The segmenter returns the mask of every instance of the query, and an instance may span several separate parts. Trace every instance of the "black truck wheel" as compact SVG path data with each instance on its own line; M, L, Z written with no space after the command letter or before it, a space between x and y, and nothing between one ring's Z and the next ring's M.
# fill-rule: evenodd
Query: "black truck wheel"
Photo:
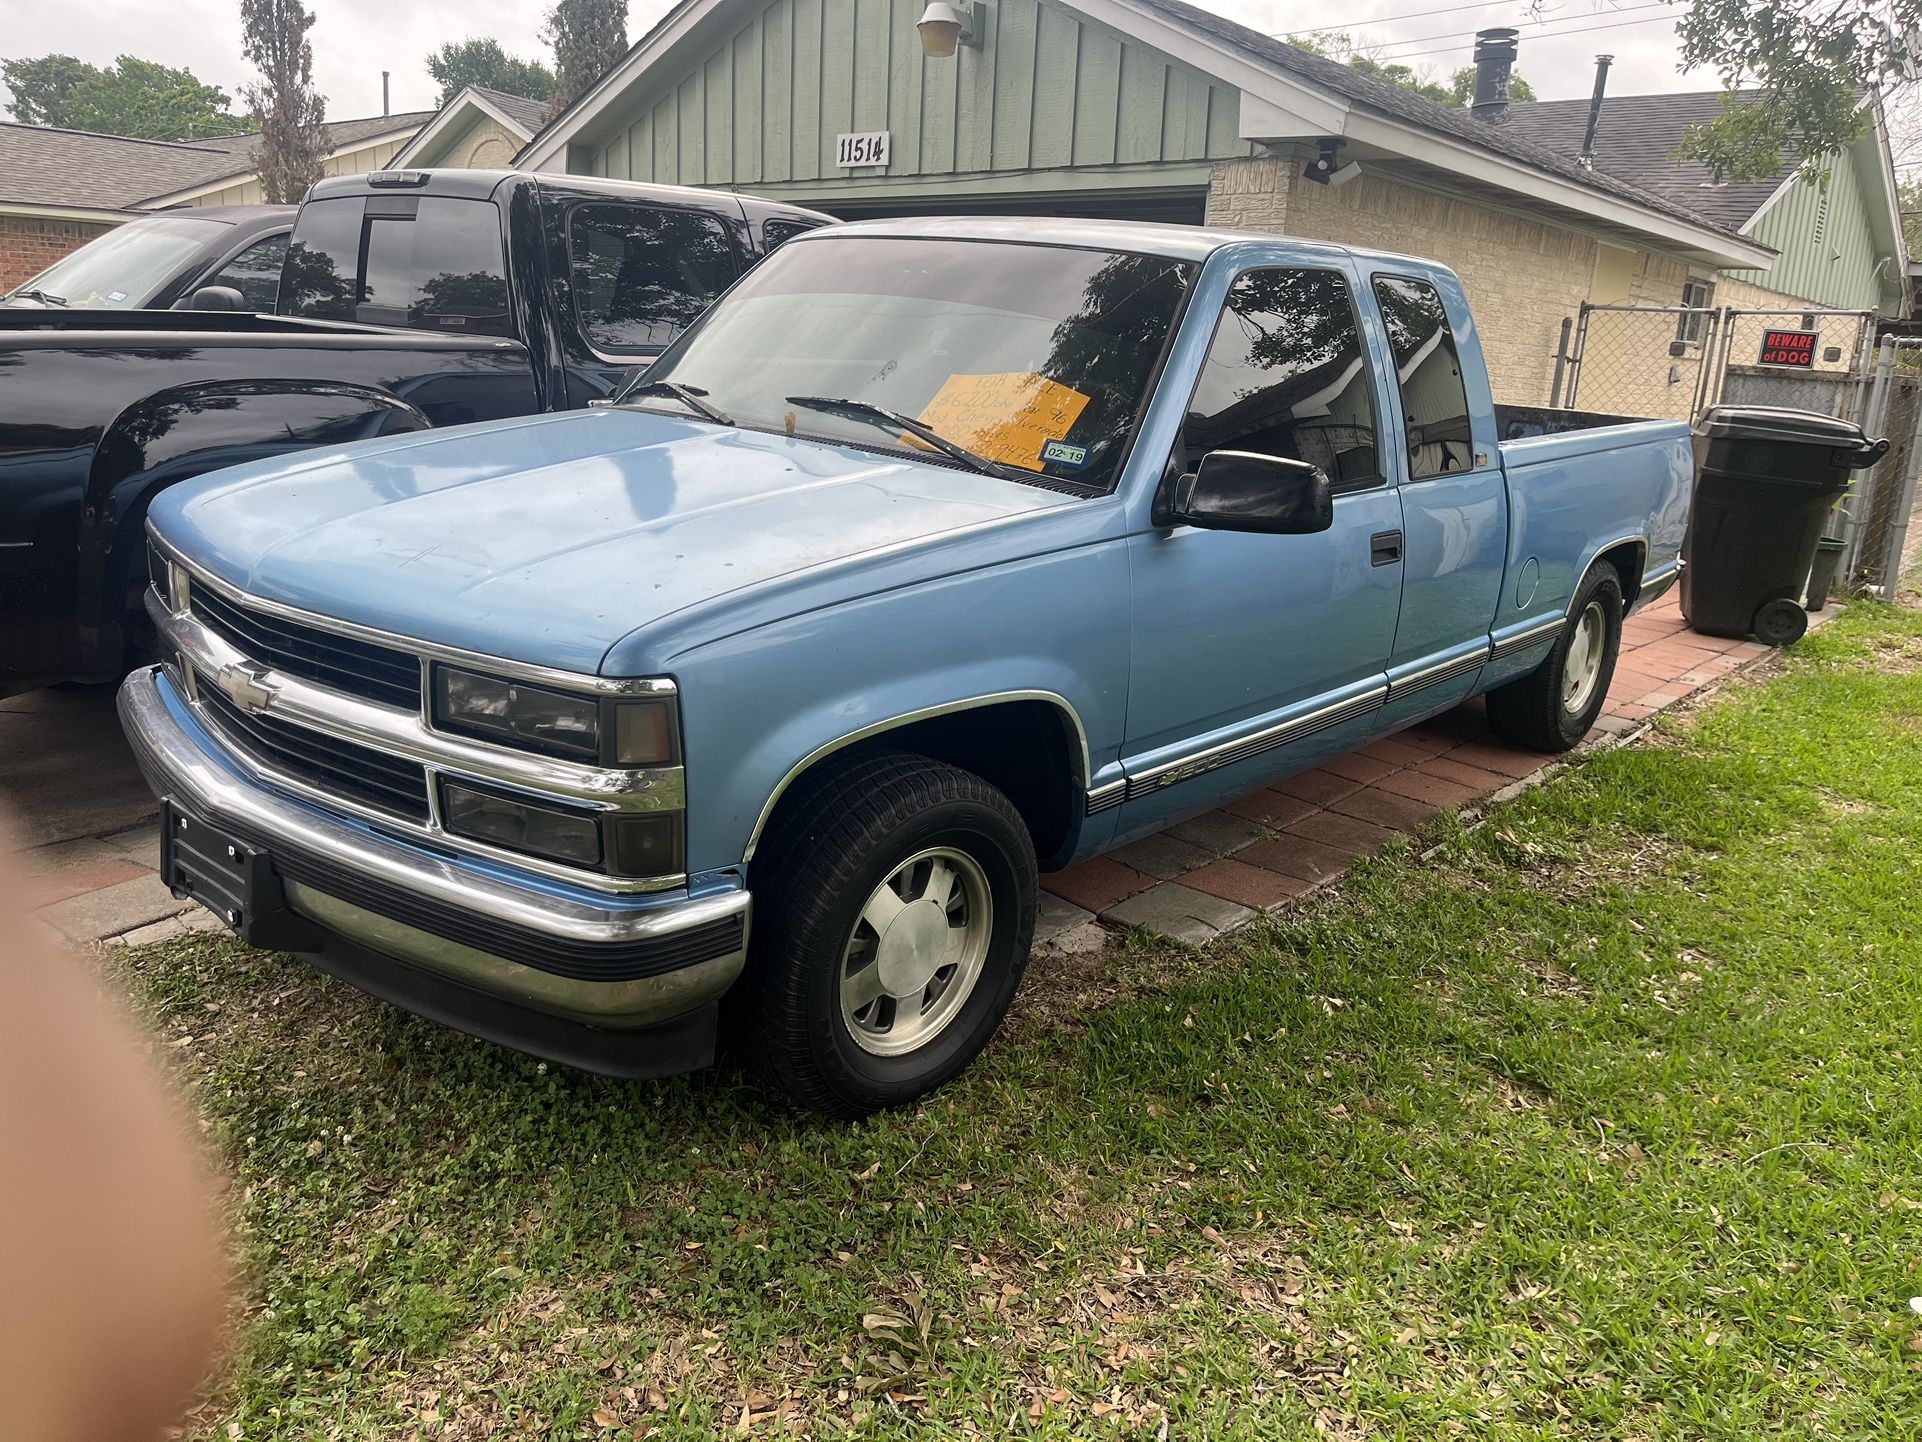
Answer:
M849 1119L911 1102L946 1083L964 1069L997 1030L1026 968L1036 906L1036 864L1029 832L1007 797L976 774L925 757L885 752L804 776L784 802L752 866L755 909L749 973L744 979L748 1043L765 1075L803 1108Z
M1620 581L1611 567L1599 566L1589 574L1576 596L1565 625L1548 656L1534 671L1487 694L1487 714L1492 729L1502 739L1543 752L1560 753L1572 749L1585 737L1601 713L1619 654L1624 608Z

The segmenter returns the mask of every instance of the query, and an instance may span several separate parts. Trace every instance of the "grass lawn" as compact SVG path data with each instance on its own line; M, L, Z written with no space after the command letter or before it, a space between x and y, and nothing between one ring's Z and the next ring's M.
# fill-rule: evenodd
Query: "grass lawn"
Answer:
M1670 724L1655 743L1594 756L1419 860L1383 857L1290 915L1203 953L1143 942L1037 966L1008 1032L966 1079L914 1112L843 1129L793 1119L734 1074L625 1085L571 1074L417 1022L291 963L203 937L128 953L114 962L153 1016L229 1167L245 1294L236 1354L190 1431L205 1438L844 1436L1915 1438L1922 1418L1922 1057L1922 613L1861 606L1801 645L1778 675Z

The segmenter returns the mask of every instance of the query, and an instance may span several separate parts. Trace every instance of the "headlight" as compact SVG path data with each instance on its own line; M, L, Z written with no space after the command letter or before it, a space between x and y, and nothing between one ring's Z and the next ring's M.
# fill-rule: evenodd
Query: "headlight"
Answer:
M442 826L450 833L559 861L587 867L598 866L602 856L597 814L577 809L553 807L447 780L442 783Z
M682 870L683 825L680 813L611 813L561 805L445 778L441 782L441 825L451 835L486 842L506 849L628 878L641 879L674 875Z
M603 698L576 694L504 678L439 666L435 668L435 722L443 729L589 764L632 767L672 764L676 758L673 702L658 698Z

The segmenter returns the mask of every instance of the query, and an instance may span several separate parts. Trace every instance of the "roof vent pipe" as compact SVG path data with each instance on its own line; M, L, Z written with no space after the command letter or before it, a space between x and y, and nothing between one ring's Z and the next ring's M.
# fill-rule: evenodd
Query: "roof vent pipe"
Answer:
M1594 148L1612 56L1607 54L1596 55L1596 76L1584 136L1578 162L1584 169L1592 169Z
M1511 28L1493 28L1477 32L1474 54L1475 87L1471 113L1485 123L1498 124L1506 119L1509 107L1512 74L1517 51L1518 30Z

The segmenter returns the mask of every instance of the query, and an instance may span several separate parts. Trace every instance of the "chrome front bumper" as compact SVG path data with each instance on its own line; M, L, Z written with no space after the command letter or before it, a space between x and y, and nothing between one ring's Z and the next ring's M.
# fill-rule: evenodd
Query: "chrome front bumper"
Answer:
M119 716L140 765L154 792L271 857L289 908L329 938L313 959L370 991L510 1045L522 1044L501 1023L472 1024L449 1012L452 1003L411 1001L402 977L384 986L380 965L402 962L487 1003L480 1008L497 1019L503 1003L600 1030L648 1028L711 1007L737 978L745 962L751 898L742 890L682 900L565 892L552 884L516 882L496 868L480 871L282 795L244 777L192 720L173 686L152 666L129 676L118 693ZM352 965L340 959L348 950L377 954ZM531 1044L522 1048L559 1056L556 1048Z

